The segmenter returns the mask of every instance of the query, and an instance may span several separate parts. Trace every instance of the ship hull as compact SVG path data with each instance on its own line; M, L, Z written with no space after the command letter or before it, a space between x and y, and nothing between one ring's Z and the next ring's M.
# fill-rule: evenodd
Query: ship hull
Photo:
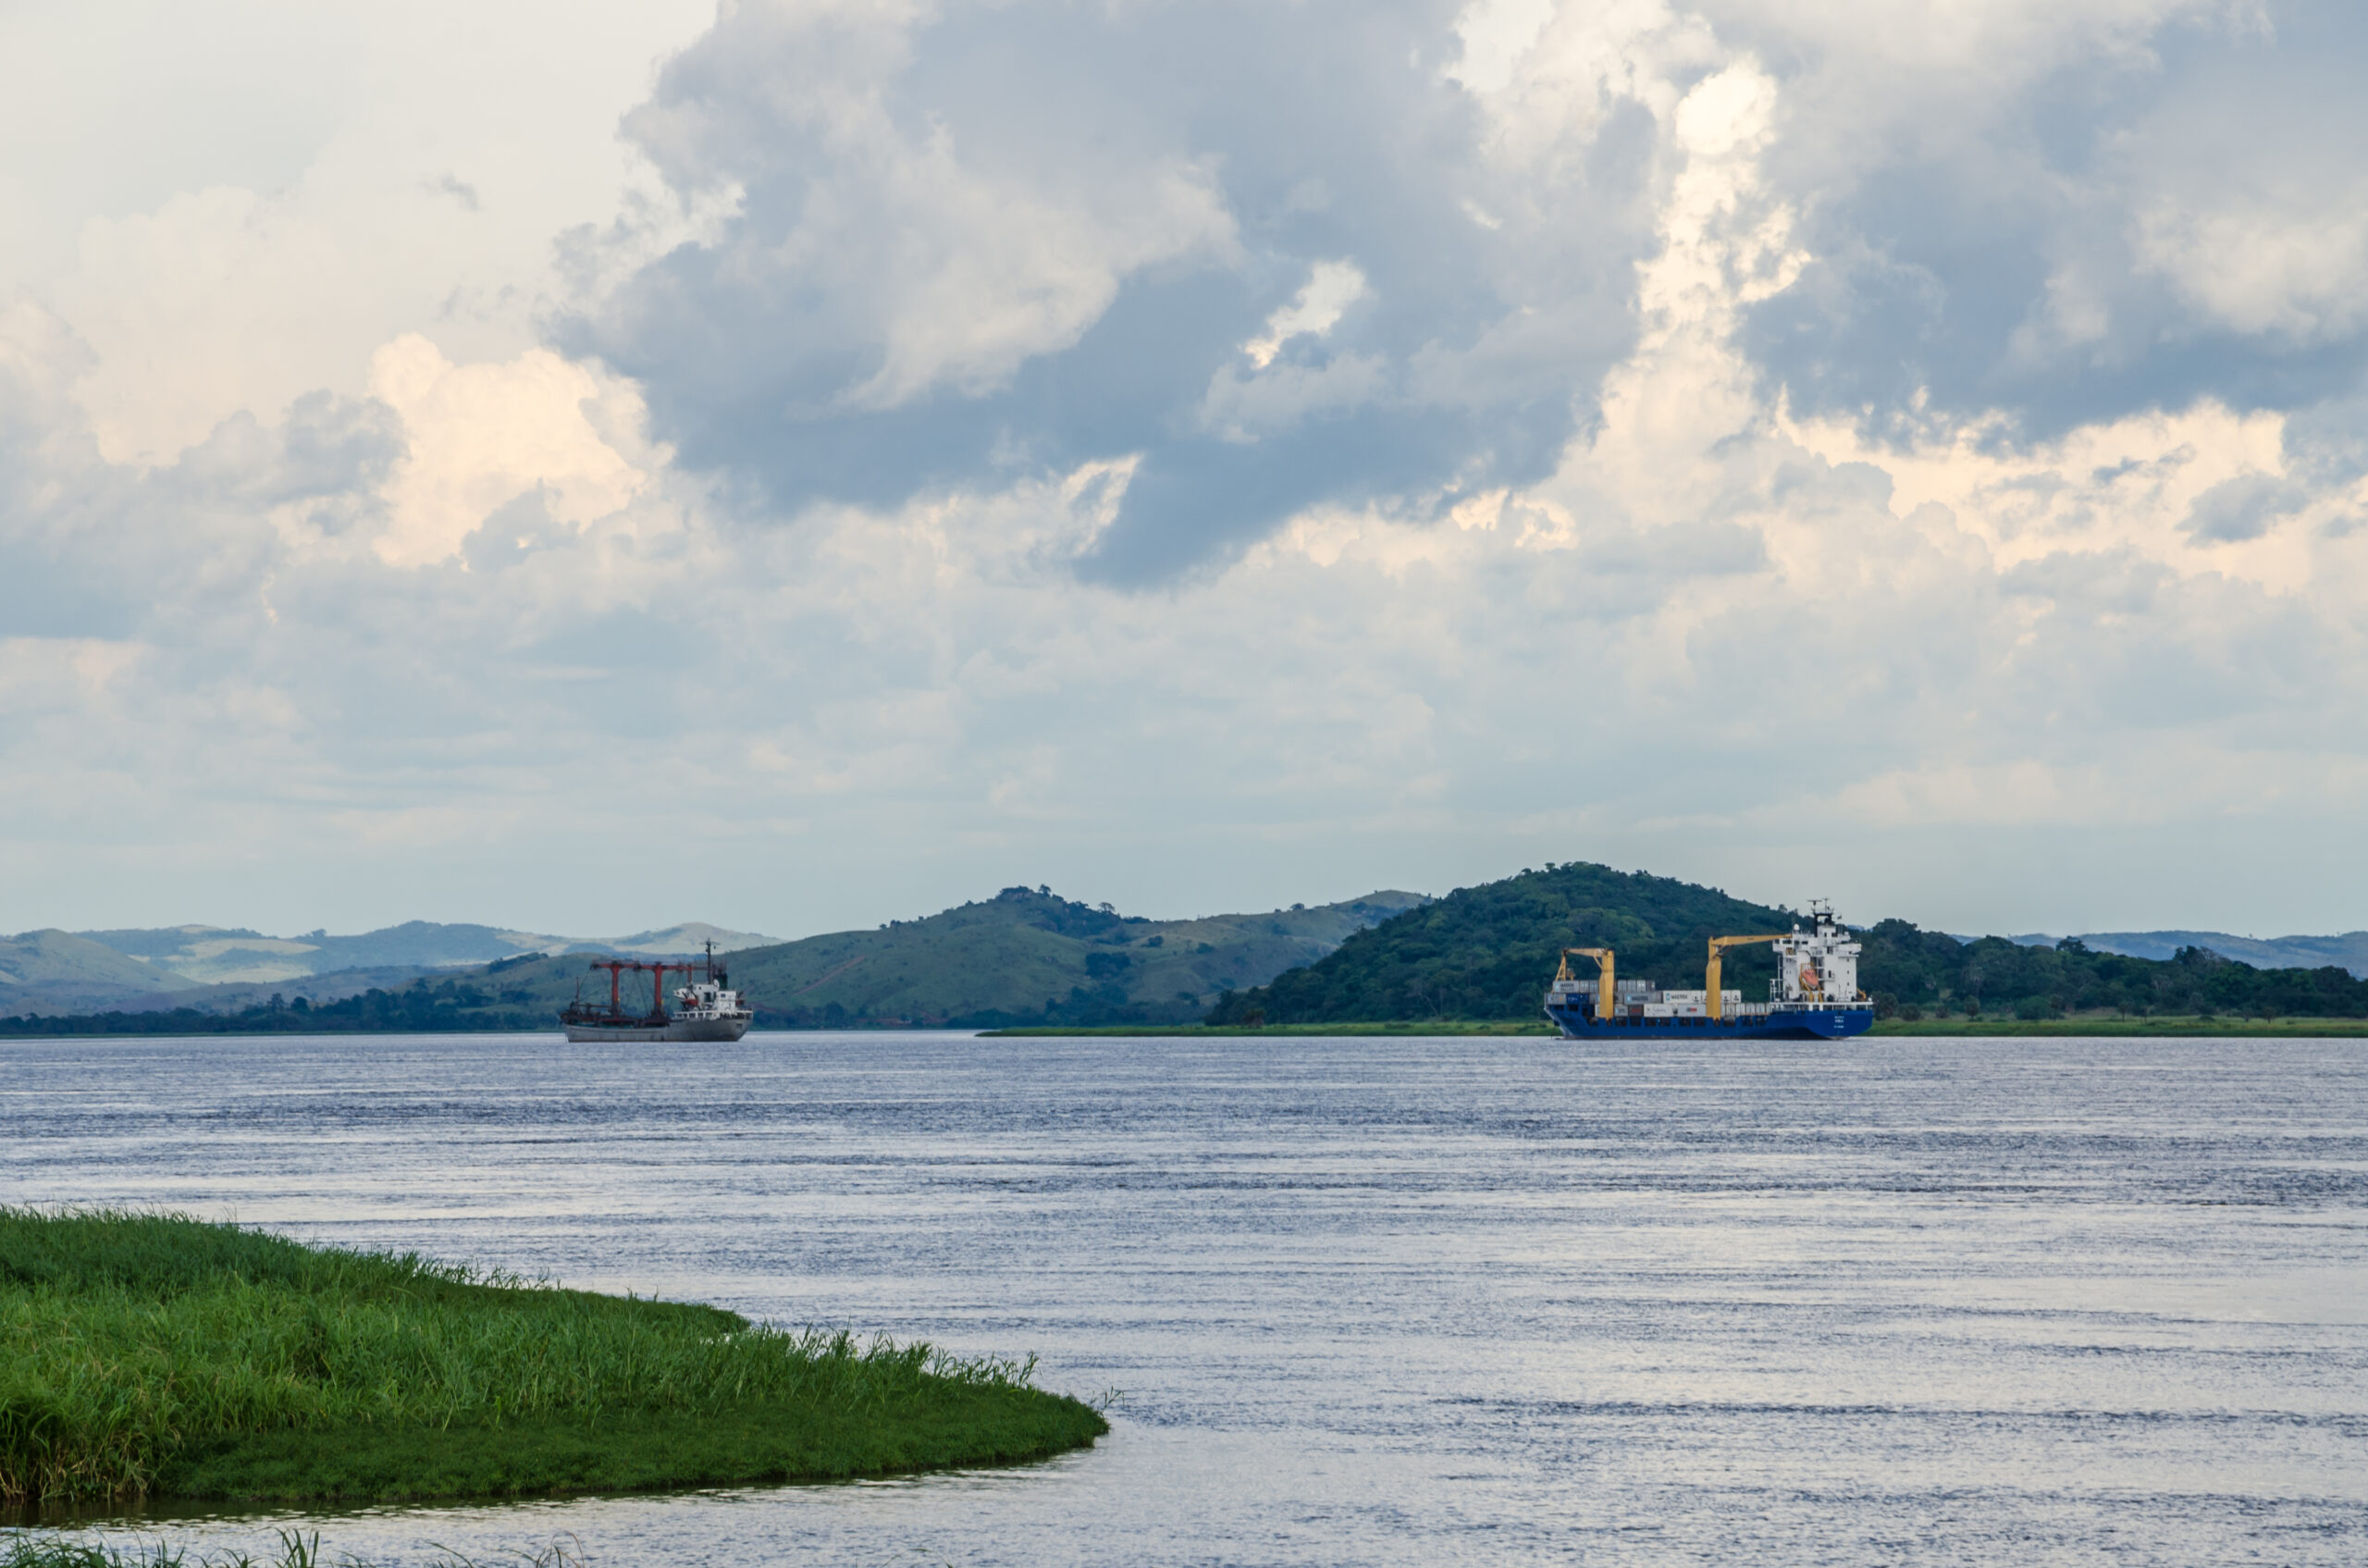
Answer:
M600 1041L650 1043L672 1042L736 1042L746 1034L753 1020L748 1016L700 1019L671 1019L663 1022L631 1020L613 1023L569 1021L563 1024L568 1041L582 1043Z
M1694 1041L1730 1039L1844 1039L1867 1032L1874 1019L1871 1006L1848 1006L1790 1008L1765 1016L1714 1019L1700 1016L1666 1018L1618 1017L1598 1024L1590 1009L1548 1005L1546 1012L1566 1038L1624 1041L1648 1040Z

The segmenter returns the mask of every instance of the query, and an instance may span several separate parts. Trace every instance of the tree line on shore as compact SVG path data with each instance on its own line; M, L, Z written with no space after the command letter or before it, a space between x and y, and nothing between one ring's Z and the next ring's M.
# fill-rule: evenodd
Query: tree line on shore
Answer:
M507 994L469 981L449 979L439 982L423 981L392 992L375 987L354 996L316 1004L300 995L290 1001L278 994L240 1010L216 1013L187 1006L163 1010L0 1019L0 1036L40 1037L123 1034L194 1034L477 1032L550 1029L553 1013L524 993Z

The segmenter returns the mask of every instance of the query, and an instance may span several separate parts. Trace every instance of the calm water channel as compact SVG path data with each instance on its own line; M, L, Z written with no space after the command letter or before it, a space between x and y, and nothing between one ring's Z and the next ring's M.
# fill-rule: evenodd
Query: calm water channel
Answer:
M1111 1438L1041 1467L882 1483L305 1516L330 1550L418 1563L437 1541L482 1559L572 1533L599 1568L663 1564L1743 1563L1748 1564L2368 1562L2368 1043L2019 1040L1606 1047L1536 1039L1017 1040L874 1034L752 1036L736 1046L572 1046L540 1036L0 1043L0 1193L11 1201L166 1204L349 1245L421 1250L592 1287L717 1301L756 1316L921 1336L964 1352L1041 1352L1048 1386L1117 1399ZM216 1546L267 1540L288 1515L157 1522L173 1538Z

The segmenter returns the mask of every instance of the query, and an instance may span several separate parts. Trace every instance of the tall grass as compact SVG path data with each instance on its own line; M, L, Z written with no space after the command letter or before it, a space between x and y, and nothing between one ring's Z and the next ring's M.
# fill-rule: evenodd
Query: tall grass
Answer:
M16 1534L0 1540L0 1568L333 1568L321 1552L318 1535L281 1529L276 1554L261 1557L234 1547L191 1556L189 1549L158 1539L120 1543L105 1538ZM587 1560L579 1543L561 1536L535 1552L512 1551L505 1558L501 1568L585 1568ZM483 1568L479 1563L449 1549L440 1549L432 1568ZM334 1568L369 1568L365 1562L340 1554Z
M483 1432L523 1424L600 1430L661 1414L679 1422L758 1407L888 1422L962 1389L1042 1395L1030 1387L1034 1361L958 1360L925 1345L758 1327L717 1309L586 1294L402 1255L326 1250L181 1216L0 1208L0 1499L21 1504L153 1492L176 1456L249 1435L374 1428Z

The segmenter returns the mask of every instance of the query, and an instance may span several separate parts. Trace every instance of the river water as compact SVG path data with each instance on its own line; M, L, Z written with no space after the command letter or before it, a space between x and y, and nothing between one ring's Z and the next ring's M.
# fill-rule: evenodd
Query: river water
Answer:
M2354 1564L2368 1561L2368 1042L2009 1039L1614 1045L1521 1038L1008 1040L870 1033L753 1035L735 1046L578 1046L526 1036L0 1043L0 1195L12 1202L162 1204L351 1246L418 1250L589 1287L714 1301L758 1317L919 1336L963 1352L1040 1353L1046 1386L1115 1401L1111 1438L1045 1465L878 1483L337 1513L149 1519L146 1529L203 1549L262 1543L293 1522L374 1562L424 1562L437 1542L483 1560L567 1537L598 1568L758 1562L1012 1564L1687 1563Z

